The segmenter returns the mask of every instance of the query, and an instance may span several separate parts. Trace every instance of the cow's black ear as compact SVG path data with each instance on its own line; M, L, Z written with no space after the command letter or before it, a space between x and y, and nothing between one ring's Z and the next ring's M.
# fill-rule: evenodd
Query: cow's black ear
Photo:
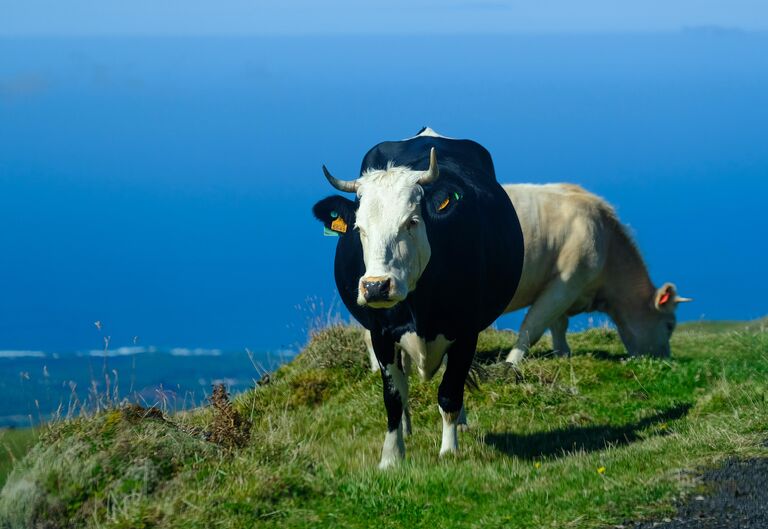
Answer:
M426 198L426 207L428 215L434 220L450 218L455 210L459 208L464 197L464 193L462 189L457 186L451 184L442 186L438 184Z
M323 199L316 203L312 209L314 215L326 228L341 234L348 233L354 225L355 221L355 202L337 194Z

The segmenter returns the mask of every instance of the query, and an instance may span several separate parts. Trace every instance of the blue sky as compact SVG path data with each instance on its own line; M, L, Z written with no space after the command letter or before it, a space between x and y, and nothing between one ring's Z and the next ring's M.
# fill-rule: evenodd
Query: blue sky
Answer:
M15 1L1 0L0 35L110 35L271 35L396 34L519 33L675 31L686 27L715 26L755 31L768 29L768 4L760 0L682 0L673 2L661 0L630 1L598 0L479 0L385 0L368 1L334 0L320 2L309 0L207 0L133 0L129 2L118 0L33 0Z
M378 141L408 137L426 124L450 136L473 138L490 149L503 182L576 182L608 198L634 233L657 285L670 280L697 302L681 307L680 318L750 319L767 314L768 283L760 280L768 263L768 249L759 243L766 228L763 199L768 190L768 151L765 147L765 125L768 121L768 34L717 30L676 31L680 27L708 25L760 30L767 10L753 2L646 4L580 3L578 12L565 2L455 3L428 3L326 4L322 12L311 3L225 3L165 2L101 3L5 2L0 23L0 105L0 349L87 350L102 346L94 321L103 321L117 348L140 336L142 345L272 350L300 345L312 323L335 302L332 266L335 241L325 237L309 211L314 202L332 192L319 171L323 162L341 178L355 177L363 153ZM504 317L499 325L515 327L520 314ZM484 30L511 35L476 35Z

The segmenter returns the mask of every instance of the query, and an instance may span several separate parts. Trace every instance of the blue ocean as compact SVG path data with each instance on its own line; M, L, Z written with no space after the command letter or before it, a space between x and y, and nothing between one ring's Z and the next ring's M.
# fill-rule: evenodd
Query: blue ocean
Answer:
M250 351L238 352L196 348L173 348L169 350L160 350L154 347L126 346L111 351L99 350L60 354L48 354L41 351L1 351L0 357L0 427L25 427L53 419L77 416L84 411L91 412L104 406L118 404L125 401L136 402L148 407L155 406L169 412L182 411L206 404L214 385L223 384L234 394L255 386L265 374L294 357L294 351L278 351L267 354L257 354Z
M610 200L635 236L657 285L669 280L696 302L680 306L679 319L751 319L767 314L768 284L762 279L768 259L764 198L768 192L768 34L713 29L643 34L483 36L0 38L0 395L0 424L25 424L88 397L94 382L102 392L117 385L122 396L134 392L150 403L171 391L178 402L191 392L199 403L214 381L224 380L237 392L259 378L245 350L253 350L261 363L281 362L301 347L315 321L349 317L338 304L332 271L335 242L310 215L313 202L332 193L319 168L325 163L340 178L355 178L364 152L379 141L410 137L426 124L447 136L475 139L490 150L502 182L576 182ZM501 317L498 326L515 328L522 315ZM107 335L111 344L106 359L102 352Z

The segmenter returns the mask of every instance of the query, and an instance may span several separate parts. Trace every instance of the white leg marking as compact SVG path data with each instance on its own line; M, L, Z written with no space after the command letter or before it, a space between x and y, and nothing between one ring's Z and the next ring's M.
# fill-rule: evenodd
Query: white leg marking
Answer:
M396 431L387 432L382 449L382 454L379 468L384 469L392 466L403 459L405 455L405 448L403 432L403 420L407 415L406 430L410 431L410 414L408 411L408 381L406 375L398 368L397 363L386 365L386 371L390 378L396 392L399 396L403 407L403 417ZM397 350L395 354L401 354Z
M397 430L391 432L387 432L382 449L381 459L379 465L379 469L385 469L396 465L405 458L405 448L402 429L402 423Z
M519 365L525 355L525 351L517 346L511 350L506 359L506 363L507 362L515 366Z
M364 333L364 341L369 354L370 368L372 372L377 372L380 368L372 343L370 331L366 330Z
M458 450L457 421L459 413L446 413L438 406L443 420L442 441L439 455L442 456L452 453L456 453Z
M401 348L400 351L402 361L403 369L406 378L409 377L412 371L412 359L410 355L406 351Z

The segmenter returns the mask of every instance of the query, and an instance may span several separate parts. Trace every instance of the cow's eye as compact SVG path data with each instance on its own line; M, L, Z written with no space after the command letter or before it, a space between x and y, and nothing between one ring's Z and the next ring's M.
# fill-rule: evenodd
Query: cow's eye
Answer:
M407 225L409 229L415 227L418 223L419 222L417 218L412 218L408 221Z

